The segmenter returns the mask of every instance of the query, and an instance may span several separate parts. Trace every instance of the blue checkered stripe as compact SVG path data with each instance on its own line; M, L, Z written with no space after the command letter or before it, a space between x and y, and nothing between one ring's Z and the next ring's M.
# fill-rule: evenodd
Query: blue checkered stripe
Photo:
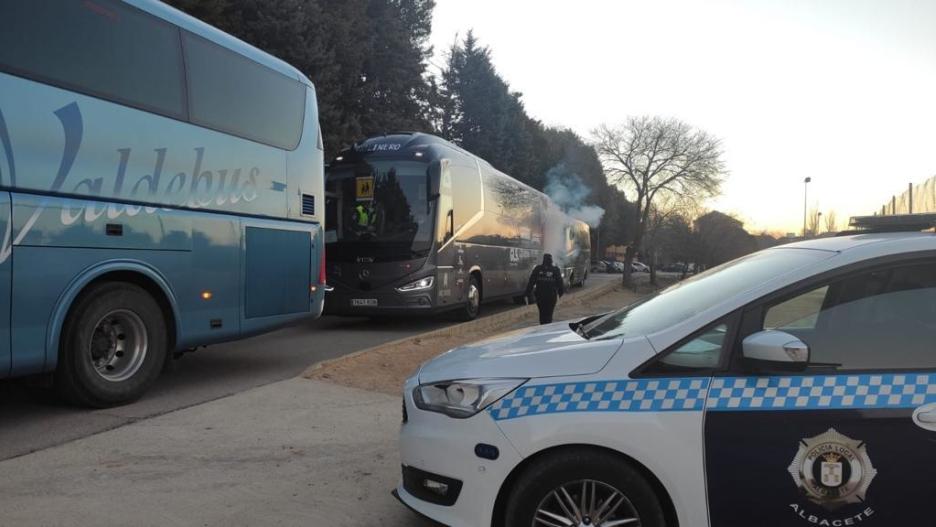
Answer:
M709 378L657 378L649 379L548 384L521 387L491 406L488 411L495 420L503 420L535 415L571 412L655 412L678 411L703 411Z
M912 408L936 401L936 374L862 374L857 375L801 376L716 378L712 380L706 404L707 410L716 411L864 409Z

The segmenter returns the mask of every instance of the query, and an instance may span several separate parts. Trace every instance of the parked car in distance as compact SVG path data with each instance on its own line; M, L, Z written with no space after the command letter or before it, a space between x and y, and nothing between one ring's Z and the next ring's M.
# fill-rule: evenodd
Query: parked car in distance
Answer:
M631 262L631 271L641 273L649 273L651 268L645 264L637 261Z
M599 273L605 273L609 272L608 264L603 261L592 262L591 271Z
M660 270L664 272L684 273L693 273L695 270L695 263L675 262L661 267Z
M666 272L681 273L686 269L686 265L684 263L680 263L671 263L660 267L660 271Z

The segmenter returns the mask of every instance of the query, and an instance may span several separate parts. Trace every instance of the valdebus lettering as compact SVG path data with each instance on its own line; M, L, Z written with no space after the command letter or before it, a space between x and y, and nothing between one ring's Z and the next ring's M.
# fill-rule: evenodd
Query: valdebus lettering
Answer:
M194 165L191 172L179 172L166 180L163 170L167 153L165 148L155 149L155 162L152 172L141 176L130 188L129 194L124 194L127 170L132 152L129 148L120 149L117 172L109 197L126 197L133 200L148 201L155 200L166 204L194 208L201 208L254 201L258 196L258 180L261 173L258 167L251 167L244 178L242 168L203 170L205 150L202 146L194 149ZM93 222L106 213L108 219L114 220L124 214L133 217L141 212L152 213L164 207L114 203L104 206L70 199L61 210L61 220L64 225L71 225L82 219L86 222ZM76 183L69 193L103 197L104 178L85 178ZM62 191L58 187L52 191ZM160 192L162 183L165 188Z

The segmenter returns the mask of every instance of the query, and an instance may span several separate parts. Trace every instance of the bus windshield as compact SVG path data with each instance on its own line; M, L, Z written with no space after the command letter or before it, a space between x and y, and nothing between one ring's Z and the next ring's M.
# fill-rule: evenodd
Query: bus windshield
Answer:
M329 229L326 234L329 261L349 261L364 254L372 261L396 261L420 258L428 255L432 242L435 203L428 200L426 184L428 163L389 160L366 162L330 169L326 179L327 208L330 216L326 221Z

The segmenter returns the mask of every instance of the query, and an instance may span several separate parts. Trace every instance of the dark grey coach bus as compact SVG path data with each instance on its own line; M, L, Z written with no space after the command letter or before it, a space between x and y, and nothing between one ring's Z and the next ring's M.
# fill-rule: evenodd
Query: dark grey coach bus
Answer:
M326 176L326 237L328 283L334 288L326 295L325 312L329 314L369 316L387 314L454 312L465 321L477 317L482 303L504 298L522 301L527 278L544 253L544 228L549 200L544 194L494 169L489 163L438 137L419 133L398 133L368 139L341 153L329 166Z
M563 242L560 250L549 248L555 252L554 259L560 267L568 287L583 286L588 276L591 257L590 229L587 223L565 215L565 224L562 230Z

